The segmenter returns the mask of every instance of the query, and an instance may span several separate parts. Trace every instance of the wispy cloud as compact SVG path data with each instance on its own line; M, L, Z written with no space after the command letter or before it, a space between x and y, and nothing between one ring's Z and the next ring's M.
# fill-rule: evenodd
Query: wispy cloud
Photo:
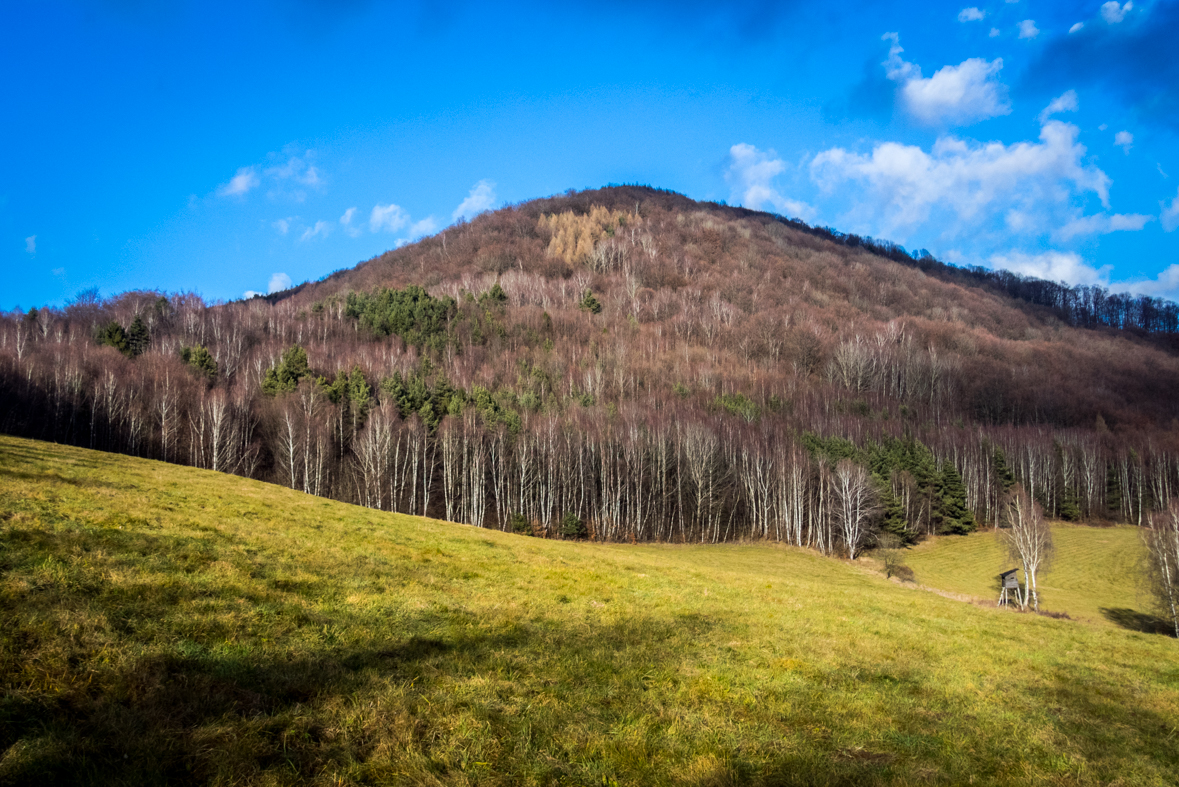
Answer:
M740 143L730 147L730 163L725 177L730 185L732 202L753 209L763 209L767 204L780 214L809 219L814 213L813 208L805 203L785 197L772 185L772 181L785 170L786 166L773 150L762 151L752 145Z
M1077 87L1095 87L1106 97L1133 111L1137 122L1155 123L1179 131L1179 59L1174 54L1179 36L1179 2L1155 2L1140 8L1118 5L1124 21L1112 23L1100 20L1086 24L1074 34L1050 37L1035 59L1023 72L1023 88L1036 92L1056 89L1062 82Z
M1117 24L1123 21L1128 13L1134 8L1133 3L1129 1L1121 5L1115 0L1110 0L1101 6L1100 13L1103 20L1110 24Z
M980 21L985 18L985 13L976 7L969 7L961 9L957 17L958 21L961 22Z
M31 236L25 238L26 252L30 254L35 254L36 250L36 234Z
M1073 252L1050 251L1034 254L1013 251L1006 253L993 255L988 260L988 265L994 269L1001 269L1050 281L1061 282L1074 286L1081 285L1095 285L1108 286L1111 266L1107 265L1097 269L1085 263L1079 255Z
M410 226L409 235L410 239L416 239L435 232L438 228L438 223L432 215L414 223Z
M268 283L268 293L273 293L289 289L292 285L292 280L290 276L285 273L278 272L273 274Z
M357 211L357 207L349 207L340 218L339 222L344 229L344 232L351 237L358 237L362 234L362 230L351 223Z
M1048 251L1040 254L1028 254L1016 251L992 256L986 262L994 269L1005 269L1013 272L1048 280L1062 282L1074 286L1082 285L1106 287L1113 291L1173 299L1179 298L1179 264L1172 264L1153 279L1110 280L1114 268L1109 265L1095 267L1085 262L1081 256L1073 252Z
M1060 96L1052 100L1039 115L1039 120L1042 124L1052 115L1062 112L1076 112L1079 108L1079 104L1075 90L1069 90Z
M1160 203L1161 207L1160 219L1163 229L1167 232L1171 232L1179 227L1179 192L1177 192L1176 197L1172 198L1169 204L1165 203Z
M280 199L298 202L305 201L308 189L319 190L325 183L318 168L311 163L314 158L314 151L308 150L299 155L285 154L270 154L271 165L263 170L263 174L271 184L266 195L272 199Z
M1116 133L1115 135L1114 144L1123 148L1124 153L1129 154L1131 148L1133 144L1134 138L1130 132L1124 130Z
M1034 39L1039 35L1040 31L1036 25L1034 20L1028 19L1020 22L1018 26L1020 39Z
M383 205L378 204L373 207L370 216L369 224L371 232L396 232L409 223L409 215L399 206L395 204Z
M287 217L272 222L271 226L281 235L287 235L290 229L292 222L297 220L297 217Z
M292 285L292 280L290 276L285 273L279 272L275 272L271 277L269 281L266 294L272 294L289 289ZM243 293L243 297L249 299L264 293L252 290L248 290Z
M273 199L284 199L296 202L303 202L307 195L307 189L320 189L324 183L320 170L309 162L314 156L314 151L307 151L300 155L270 153L268 158L271 162L269 166L252 165L238 169L234 177L217 189L219 196L241 196L258 187L265 181L268 185L267 196Z
M218 188L219 196L241 196L260 185L260 181L256 168L252 166L239 168L236 174L225 184Z
M1143 280L1127 283L1126 291L1136 294L1167 298L1171 300L1179 300L1179 264L1171 264L1154 279Z
M496 198L495 183L489 180L484 179L475 184L471 189L468 196L459 204L452 214L452 221L461 218L469 219L493 207Z
M316 221L314 225L305 229L299 239L301 242L308 241L317 237L325 238L332 232L332 225L325 221Z
M882 40L892 41L888 58L883 64L888 78L898 84L901 102L910 115L926 125L962 125L992 117L1009 114L1011 110L1006 97L1006 88L996 79L1004 63L1000 57L991 62L978 58L970 58L957 65L945 65L931 77L924 78L919 65L905 61L901 56L904 50L899 44L899 34L887 32Z
M1067 241L1080 236L1097 235L1106 234L1118 231L1141 231L1146 224L1154 220L1154 216L1141 214L1102 214L1093 215L1080 217L1069 222L1053 234L1062 241Z

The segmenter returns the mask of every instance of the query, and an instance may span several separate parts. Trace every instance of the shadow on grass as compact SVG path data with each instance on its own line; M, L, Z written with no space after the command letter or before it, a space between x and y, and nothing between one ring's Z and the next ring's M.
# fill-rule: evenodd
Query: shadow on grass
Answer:
M347 742L321 726L325 716L316 709L347 700L371 682L400 678L410 683L454 652L481 653L505 645L499 636L450 640L411 637L400 643L367 650L323 654L308 658L185 656L179 653L149 656L120 671L104 675L84 689L55 696L11 693L0 700L0 784L179 784L247 780L275 768L305 780L331 765L343 766L358 755Z
M58 483L83 488L98 488L123 489L129 487L92 478L73 478L64 476L57 472L48 471L34 472L21 471L10 467L0 466L0 477L10 478L19 482L30 483Z
M1100 613L1109 621L1125 629L1144 633L1161 634L1166 636L1175 637L1175 630L1173 625L1162 617L1127 608L1100 608Z
M446 771L453 752L432 753L435 740L448 735L452 717L434 711L433 704L450 695L445 686L477 685L502 679L504 666L545 675L555 687L570 679L558 667L574 657L595 675L619 675L631 660L647 657L645 636L658 641L685 627L702 633L711 625L696 617L667 620L648 619L567 627L513 625L481 632L478 619L454 610L399 623L398 630L423 632L390 639L365 648L330 646L310 655L262 649L227 656L196 645L143 657L126 666L97 674L87 683L73 679L74 690L59 692L11 691L0 699L0 784L110 784L299 783L368 762L374 746L395 742ZM496 729L495 737L512 737L514 720L490 703L484 723ZM383 706L383 727L345 735L346 718L364 725ZM625 696L641 696L644 687L623 683L614 687L611 701L626 706ZM480 714L480 701L454 697L461 708ZM619 649L593 653L599 643L618 643ZM651 665L675 670L678 658L672 662ZM570 708L568 722L582 711Z

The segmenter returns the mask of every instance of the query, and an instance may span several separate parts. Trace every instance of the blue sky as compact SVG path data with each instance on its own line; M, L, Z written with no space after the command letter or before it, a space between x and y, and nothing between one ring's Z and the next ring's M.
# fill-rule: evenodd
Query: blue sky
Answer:
M326 275L490 207L613 182L637 182L779 213L928 250L946 261L997 266L1058 280L1179 298L1179 2L1046 3L1027 0L959 4L762 2L724 6L703 0L514 5L305 0L254 2L47 1L4 6L0 37L0 137L0 309L62 303L90 286L108 295L135 287L197 292L209 299L230 299Z

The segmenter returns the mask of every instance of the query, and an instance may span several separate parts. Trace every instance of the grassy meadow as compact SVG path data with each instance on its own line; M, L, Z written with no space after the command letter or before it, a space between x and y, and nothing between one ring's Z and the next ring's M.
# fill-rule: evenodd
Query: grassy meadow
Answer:
M1059 620L973 605L886 580L867 568L773 545L633 546L548 541L362 509L237 477L0 436L0 784L675 784L690 785L941 784L1164 785L1179 775L1179 642L1163 636L1128 630L1075 605L1083 620ZM990 597L970 583L994 575L982 538L941 541L910 556L920 582ZM1112 585L1108 602L1096 587L1086 605L1118 607L1132 603ZM1046 591L1048 608L1065 599L1062 589ZM963 545L961 569L953 568L956 545Z

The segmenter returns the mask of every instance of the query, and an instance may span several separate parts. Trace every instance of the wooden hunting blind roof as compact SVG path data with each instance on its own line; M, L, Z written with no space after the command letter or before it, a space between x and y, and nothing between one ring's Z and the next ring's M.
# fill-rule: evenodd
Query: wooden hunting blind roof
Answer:
M1019 588L1018 578L1016 574L1019 568L1015 568L1000 574L1001 585L1005 588Z

